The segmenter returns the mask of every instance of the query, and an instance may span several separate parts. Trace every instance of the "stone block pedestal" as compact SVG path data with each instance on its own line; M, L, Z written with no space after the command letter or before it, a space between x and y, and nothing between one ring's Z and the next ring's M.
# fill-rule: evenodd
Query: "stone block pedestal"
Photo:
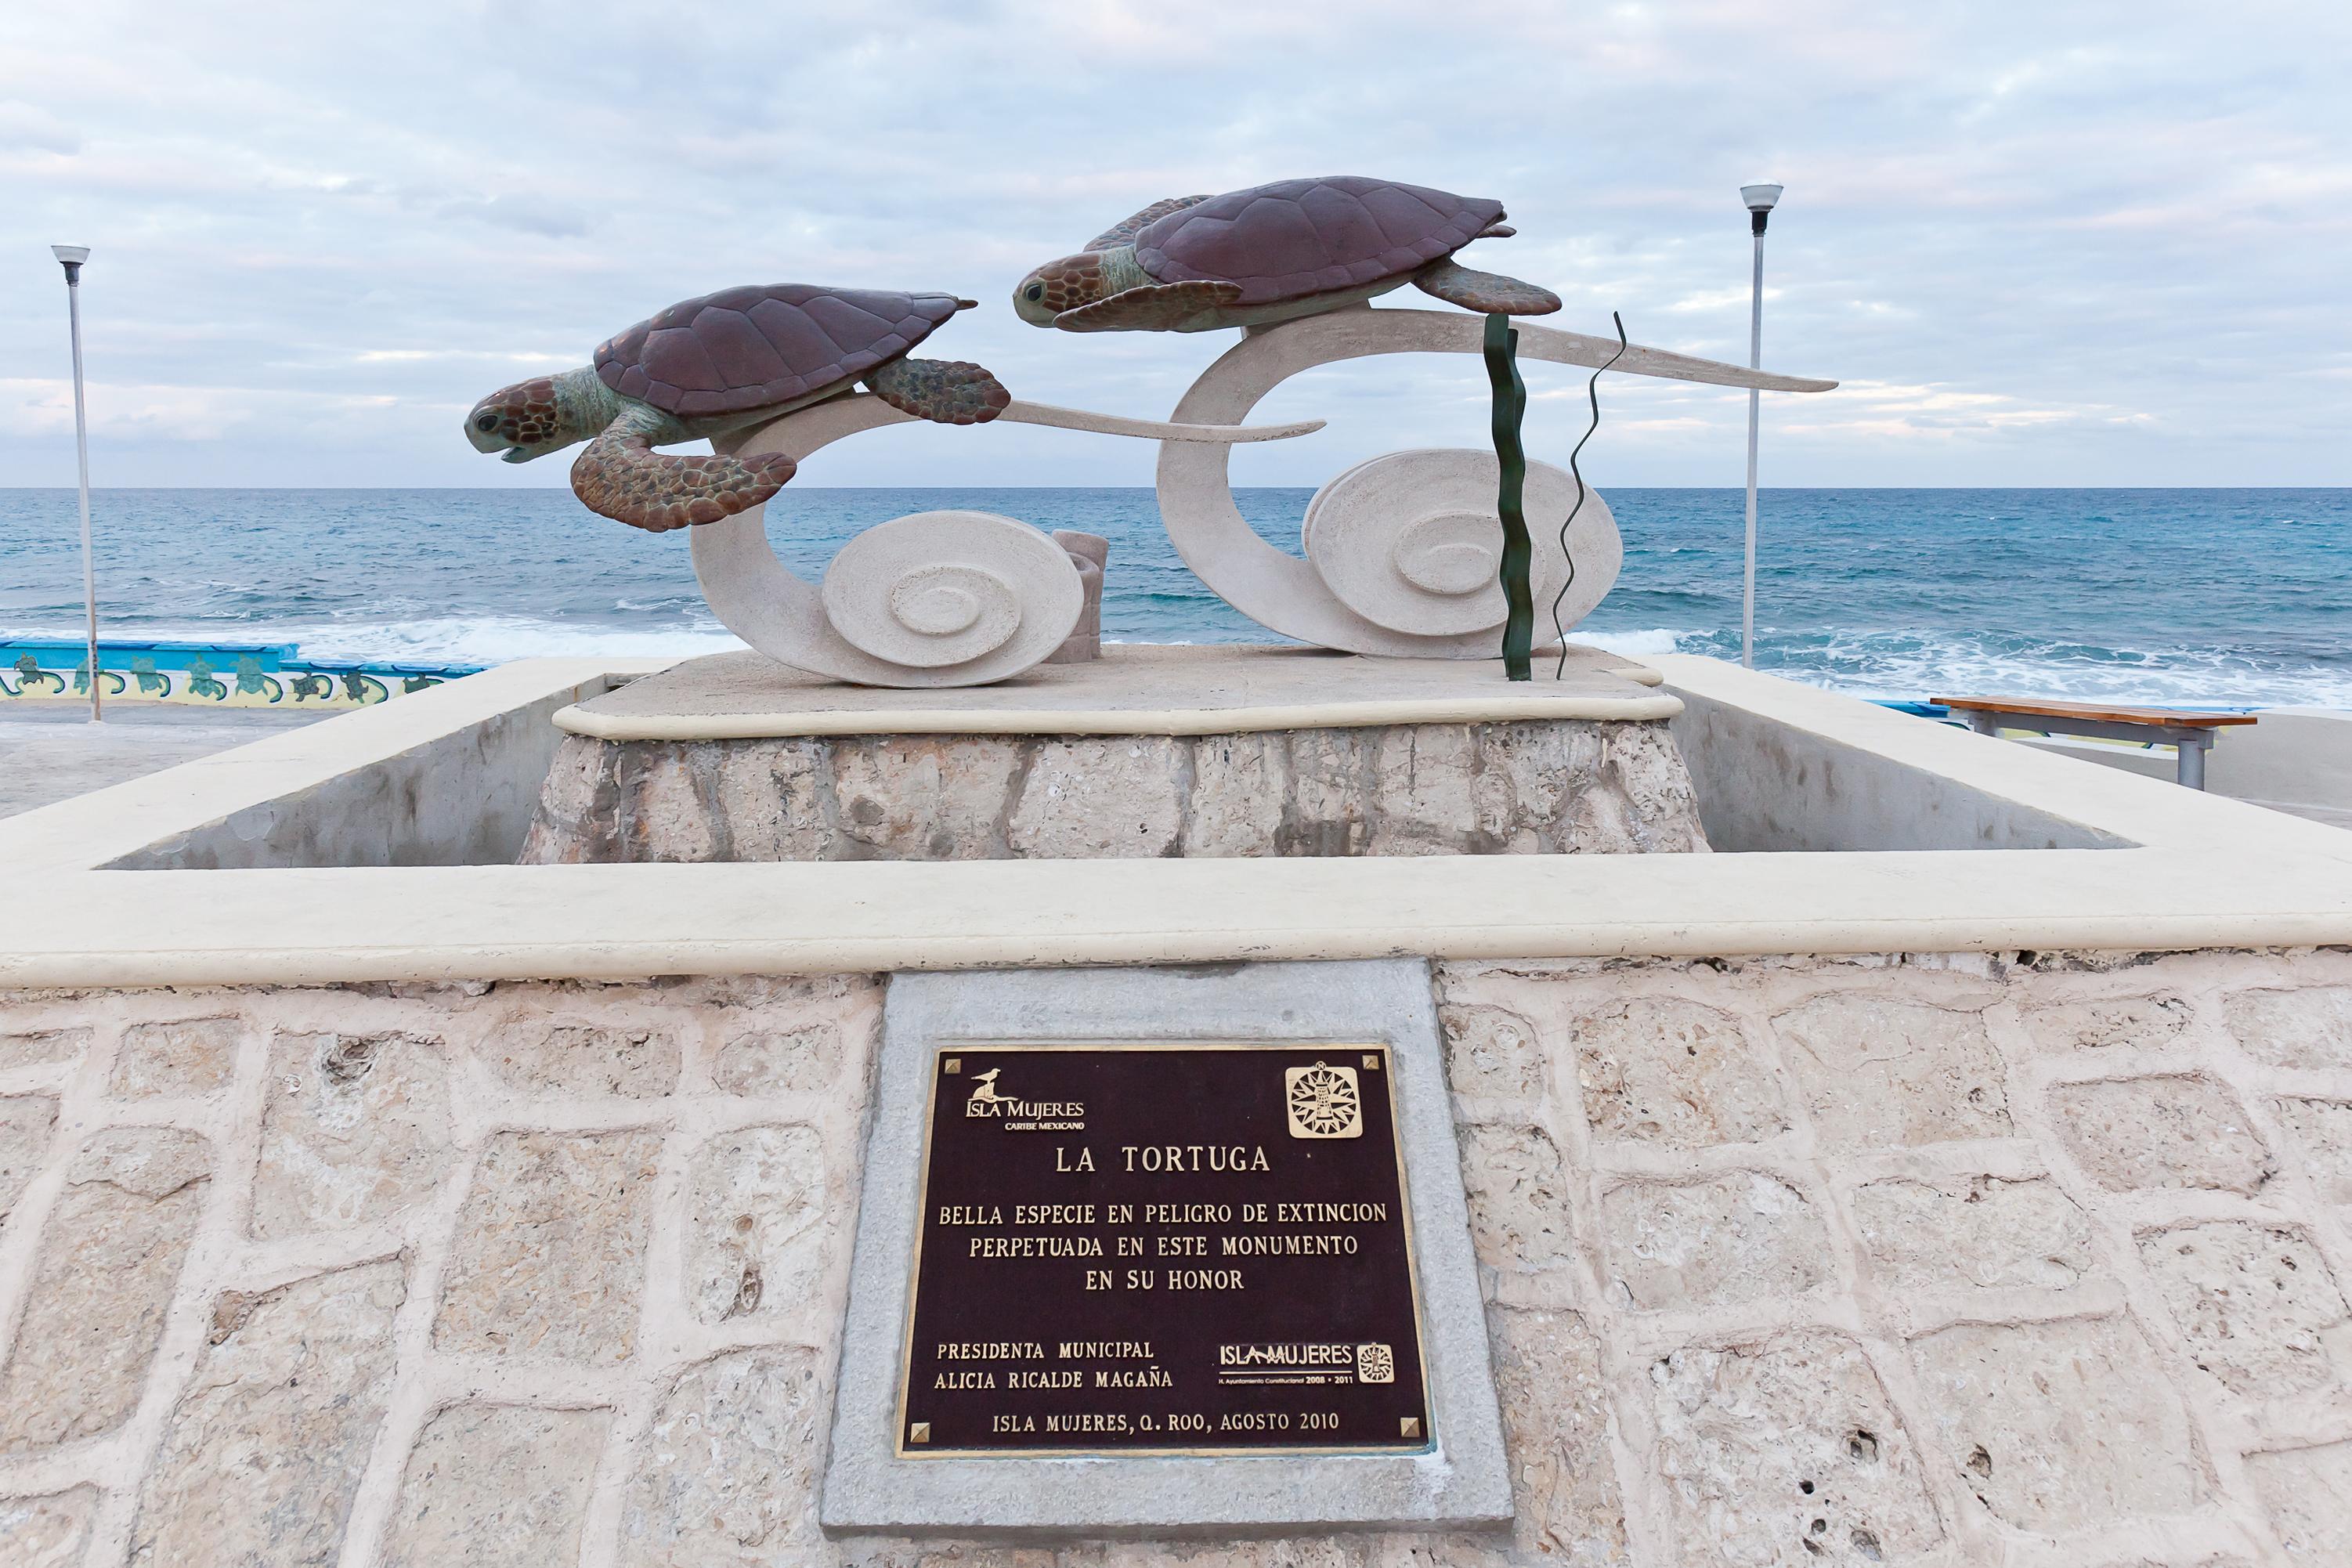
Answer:
M1355 658L1312 650L1111 647L1100 662L1047 668L999 686L946 692L881 692L817 682L748 654L692 661L572 710L521 858L524 863L1253 857L1690 852L1707 848L1688 771L1666 727L1680 701L1654 689L1654 676L1591 649L1573 649L1567 679L1512 684L1486 663Z

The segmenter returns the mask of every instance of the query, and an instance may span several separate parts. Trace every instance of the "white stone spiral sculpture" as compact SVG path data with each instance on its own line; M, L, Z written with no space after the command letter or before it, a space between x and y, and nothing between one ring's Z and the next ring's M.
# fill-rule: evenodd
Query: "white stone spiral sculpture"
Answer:
M776 556L766 536L764 505L691 530L691 555L703 594L722 624L758 651L790 666L847 682L895 688L957 687L1002 680L1045 660L1071 635L1084 605L1084 582L1065 549L1042 531L1017 520L979 511L936 511L901 517L866 530L839 550L820 587L800 579ZM913 419L863 393L815 405L714 444L739 456L782 452L801 462L827 444L863 431ZM1320 421L1239 428L1200 429L1165 422L1132 420L1014 401L999 419L1163 440L1222 443L1284 438L1320 428Z
M1307 513L1303 560L1267 544L1248 525L1233 499L1225 447L1163 443L1157 489L1164 525L1185 563L1211 588L1268 629L1307 643L1369 655L1496 658L1506 608L1498 580L1501 542L1495 458L1489 449L1393 452L1350 468L1318 492ZM1180 400L1172 418L1188 424L1236 425L1276 385L1295 374L1337 361L1402 353L1482 353L1484 319L1454 312L1357 306L1255 330L1208 368ZM1538 646L1551 638L1550 605L1569 570L1557 536L1576 498L1575 479L1562 469L1530 461L1526 495ZM1575 580L1559 609L1563 627L1581 620L1611 589L1622 563L1622 544L1609 507L1593 492L1577 514L1570 535ZM1616 371L1682 380L1792 391L1822 390L1829 384L1761 373L1637 346L1617 359ZM1597 367L1620 352L1618 342L1517 322L1521 357Z
M999 420L1160 440L1158 492L1165 528L1188 567L1237 609L1283 637L1358 654L1475 658L1497 658L1504 618L1496 460L1490 450L1426 449L1388 454L1357 465L1318 490L1303 521L1304 560L1266 544L1242 518L1229 486L1229 446L1305 435L1322 427L1321 420L1250 426L1240 422L1288 375L1335 361L1400 353L1481 353L1484 319L1471 314L1358 306L1249 331L1189 389L1170 422L1138 420L1013 401ZM1002 680L1043 661L1067 639L1084 605L1084 585L1066 550L1029 524L993 514L951 510L904 516L865 531L839 551L820 588L795 577L772 552L761 506L692 531L692 559L706 597L723 625L756 649L788 665L847 682L900 688L955 687ZM1587 492L1562 553L1558 534L1578 497L1571 474L1531 460L1525 487L1539 645L1549 639L1555 595L1562 626L1574 626L1607 595L1622 565L1622 544L1608 505ZM1521 356L1671 379L1769 390L1824 391L1835 384L1776 374L1520 322ZM740 456L783 452L799 461L842 437L913 419L863 392L813 405L713 444Z

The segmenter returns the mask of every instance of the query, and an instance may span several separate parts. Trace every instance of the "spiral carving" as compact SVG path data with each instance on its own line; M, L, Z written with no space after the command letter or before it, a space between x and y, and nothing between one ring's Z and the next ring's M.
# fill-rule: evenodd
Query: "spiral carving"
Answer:
M922 670L942 669L988 656L1034 652L1034 662L1053 652L1075 624L1085 595L1082 581L1064 549L1035 529L1012 519L984 512L945 510L904 516L866 530L845 545L826 571L821 595L829 622L846 641L876 658Z
M1389 454L1351 469L1320 491L1309 510L1303 561L1264 542L1243 518L1231 492L1227 447L1168 441L1160 448L1158 491L1164 524L1185 563L1213 590L1268 629L1305 642L1366 655L1490 659L1500 653L1502 589L1485 595L1474 574L1494 583L1500 544L1493 454L1427 450ZM1275 386L1296 374L1338 361L1402 353L1479 353L1483 320L1467 314L1358 306L1251 331L1192 384L1171 418L1209 425L1239 424ZM1564 627L1589 613L1613 585L1622 548L1611 514L1596 495L1588 500L1570 533L1577 571L1560 609ZM1558 592L1566 574L1556 534L1576 500L1573 478L1548 465L1530 464L1526 511L1531 533L1553 535L1549 547L1538 542L1531 573L1539 603ZM1591 340L1522 323L1520 358L1587 363ZM1718 380L1718 368L1644 350L1654 374ZM1494 536L1491 554L1479 542L1482 529Z
M1013 519L977 511L939 511L908 515L867 529L843 547L825 573L822 589L795 576L772 552L761 506L692 531L692 560L706 598L723 625L754 648L780 662L842 681L894 688L935 688L982 684L1008 678L1045 659L1070 636L1084 606L1084 584L1066 552L1042 531ZM724 443L740 457L781 451L799 461L835 439L909 418L872 396L861 395L811 405Z
M1507 609L1498 577L1502 536L1496 511L1497 466L1493 452L1473 449L1420 449L1383 455L1356 466L1325 486L1309 503L1303 528L1304 552L1323 582L1349 610L1378 626L1410 636L1489 633L1503 626ZM1570 535L1580 566L1613 578L1618 548L1613 522L1604 504L1592 498ZM1530 462L1528 468L1524 504L1530 518L1566 517L1576 498L1573 476L1548 464ZM1547 602L1568 583L1567 564L1555 533L1537 540L1530 577L1538 598Z

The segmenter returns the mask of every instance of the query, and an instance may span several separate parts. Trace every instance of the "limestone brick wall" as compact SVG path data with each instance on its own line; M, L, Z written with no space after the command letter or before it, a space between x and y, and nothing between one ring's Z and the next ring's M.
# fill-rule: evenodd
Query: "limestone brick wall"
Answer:
M1664 722L1552 721L1299 730L1198 737L885 736L667 742L566 739L553 762L520 858L522 863L1252 857L1692 851L1708 847L1687 768Z
M1435 972L1519 1515L1509 1535L1014 1548L829 1543L814 1529L881 992L875 978L0 994L0 1564L47 1567L965 1563L1043 1568L1123 1563L1395 1568L1436 1564L2284 1564L2352 1561L2352 955L2305 952L1443 964Z

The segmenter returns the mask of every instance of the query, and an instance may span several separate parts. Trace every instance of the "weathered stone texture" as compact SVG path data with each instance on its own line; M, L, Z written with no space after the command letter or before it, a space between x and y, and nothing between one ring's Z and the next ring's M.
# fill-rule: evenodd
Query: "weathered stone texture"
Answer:
M393 1367L392 1321L405 1293L401 1263L391 1259L313 1277L255 1299L223 1298L215 1310L210 1344L174 1409L139 1507L130 1559L134 1568L307 1568L334 1563L390 1389Z
M37 1171L51 1144L57 1114L57 1100L45 1095L0 1098L0 1220L5 1220Z
M1514 1495L1514 1535L1520 1552L1531 1559L1590 1568L1631 1563L1623 1504L1608 1456L1611 1408L1600 1363L1600 1342L1580 1313L1498 1310L1488 1313L1498 1395L1503 1408Z
M268 1239L384 1220L428 1195L452 1165L447 1052L441 1041L415 1034L280 1034L273 1043L260 1162L256 1176L251 1223L254 1237Z
M1979 1013L1864 994L1829 994L1774 1017L1788 1067L1799 1084L1815 1130L1825 1146L1845 1149L2003 1136L2011 1131L2003 1075Z
M2352 1563L2346 1211L2352 1210L2352 1096L2326 1055L2352 953L1445 962L1433 971L1517 1510L1510 1531L1027 1546L825 1541L813 1522L883 991L869 975L0 995L0 1037L17 1052L0 1117L0 1564L102 1568L341 1568L460 1562L897 1568L1612 1568L1995 1562L2174 1568ZM1225 822L1234 846L1373 845L1390 810L1419 834L1444 801L1500 844L1532 800L1570 820L1612 759L1597 736L1552 756L1486 740L1480 770L1418 743L1403 785L1343 734L1264 749L1223 738L1214 764L1261 780ZM756 778L678 762L646 787L727 808L732 834L777 782L815 793L824 755L776 745ZM399 1310L404 1387L436 1405L388 1404ZM826 826L825 853L886 853ZM104 1093L73 1060L89 1050L111 1063Z
M521 856L523 863L803 859L1206 857L1692 851L1706 848L1688 773L1664 723L1570 721L1310 730L1200 737L896 736L691 742L564 742L552 766Z
M755 1028L738 1034L720 1047L714 1068L714 1079L720 1088L733 1093L749 1095L778 1092L811 1093L824 1090L835 1081L843 1065L845 1044L836 1026L827 1022L787 1030Z
M794 1559L819 1541L814 1517L816 1478L824 1458L824 1394L816 1355L802 1349L735 1353L688 1370L670 1392L646 1438L625 1501L618 1562L625 1568L757 1568Z
M2248 1455L2246 1466L2265 1503L2273 1528L2292 1562L2313 1568L2352 1563L2352 1441L2318 1447Z
M761 1126L721 1135L698 1152L693 1163L693 1211L688 1247L688 1299L697 1319L707 1323L781 1314L806 1306L835 1250L840 1212L854 1198L845 1184L839 1193L828 1189L822 1136L805 1126Z
M1704 1182L1632 1182L1610 1191L1602 1199L1602 1227L1612 1282L1632 1306L1643 1310L1701 1307L1801 1295L1830 1279L1829 1238L1820 1215L1803 1194L1774 1177L1757 1173L1734 1173Z
M826 834L822 814L824 746L812 739L781 739L740 743L721 758L718 780L718 809L730 832L729 859L793 860L820 858Z
M801 980L756 982L757 990L730 992L724 999L746 1010L730 1014L718 1034L711 1074L719 1089L742 1096L836 1093L862 1087L879 1045L880 987L864 977L825 976Z
M1280 736L1261 732L1202 737L1192 744L1193 778L1184 849L1187 857L1199 858L1255 857L1269 855L1284 826L1286 802L1292 798L1288 749Z
M1778 1135L1790 1126L1771 1070L1745 1042L1736 1019L1717 1010L1678 999L1630 1001L1579 1016L1570 1024L1583 1107L1597 1136L1687 1146L1754 1142Z
M2152 1233L2138 1238L2141 1257L2199 1366L2242 1398L2272 1397L2341 1383L2352 1339L2345 1301L2310 1238L2294 1231L2242 1222L2213 1222Z
M1533 1126L1470 1126L1460 1129L1464 1174L1476 1252L1482 1263L1507 1272L1543 1268L1566 1260L1573 1250L1567 1199L1567 1176L1557 1147L1548 1133Z
M566 734L560 742L542 784L540 798L519 857L521 864L576 863L583 846L597 837L593 824L601 811L608 815L615 805L605 768L602 743L589 737Z
M2059 1003L2021 1008L2019 1020L2037 1050L2051 1053L2124 1047L2159 1049L2175 1045L2190 1021L2189 1004L2177 995L2157 994Z
M2331 1100L2286 1098L2273 1101L2273 1110L2285 1130L2294 1152L2325 1203L2352 1206L2352 1104Z
M502 1132L489 1142L461 1213L434 1333L436 1346L447 1351L556 1356L605 1365L627 1360L634 1353L659 1134L649 1131L590 1134Z
M208 1096L227 1086L234 1069L236 1053L242 1031L239 1021L232 1016L137 1024L125 1030L112 1068L109 1092L121 1098Z
M1543 1053L1534 1026L1523 1016L1502 1007L1479 1005L1446 1005L1440 1010L1450 1087L1456 1095L1524 1101L1541 1094L1545 1079Z
M0 1498L0 1563L14 1568L81 1568L99 1496L95 1488L86 1486L44 1496Z
M1757 1564L1907 1563L1937 1544L1944 1534L1926 1489L1917 1451L1859 1347L1843 1336L1797 1331L1753 1346L1677 1351L1651 1367L1663 1473L1673 1510L1676 1565L1751 1568Z
M11 1033L0 1032L0 1070L66 1062L80 1055L89 1045L92 1032L86 1028L63 1028Z
M2092 1082L2054 1087L2048 1095L2052 1116L2071 1155L2093 1178L2113 1192L2142 1188L2207 1188L2252 1195L2270 1179L2275 1169L2235 1099L2224 1086L2207 1077L2177 1076Z
M1152 858L1175 854L1183 825L1183 797L1191 747L1164 738L1108 738L1037 741L1004 832L1008 850L1013 857L1055 858Z
M408 1458L380 1562L382 1568L530 1568L576 1563L591 1487L610 1425L611 1412L599 1409L556 1410L511 1405L466 1405L440 1411L426 1424Z
M2033 1288L2063 1290L2081 1281L2093 1268L2090 1220L2052 1181L2016 1181L1977 1175L1927 1179L1895 1178L1864 1184L1854 1194L1853 1209L1859 1238L1880 1284L1901 1289Z
M614 1095L640 1098L666 1096L676 1088L680 1069L680 1046L674 1030L656 1026L526 1019L498 1031L480 1049L495 1078L520 1092L537 1095Z
M1913 1342L1919 1386L1945 1456L1958 1465L1958 1480L2001 1521L2021 1531L2057 1531L2086 1528L2129 1517L2183 1513L2202 1503L2208 1487L2183 1401L2168 1382L2147 1374L2157 1352L2127 1319L2110 1317L2046 1322L1961 1324Z
M15 1351L0 1373L0 1453L11 1453L106 1434L120 1426L136 1407L201 1212L212 1167L211 1145L194 1131L143 1127L100 1132L76 1158L68 1187L49 1218Z
M814 826L831 821L835 830L815 858L939 859L989 858L1021 760L1016 749L993 742L960 737L847 738L818 743L829 752L830 801L820 792L814 800ZM823 792L829 771L819 763L817 790Z
M2298 1069L2337 1070L2352 1068L2352 986L2242 991L2227 998L2226 1020L2240 1047L2252 1058L2272 1067Z

